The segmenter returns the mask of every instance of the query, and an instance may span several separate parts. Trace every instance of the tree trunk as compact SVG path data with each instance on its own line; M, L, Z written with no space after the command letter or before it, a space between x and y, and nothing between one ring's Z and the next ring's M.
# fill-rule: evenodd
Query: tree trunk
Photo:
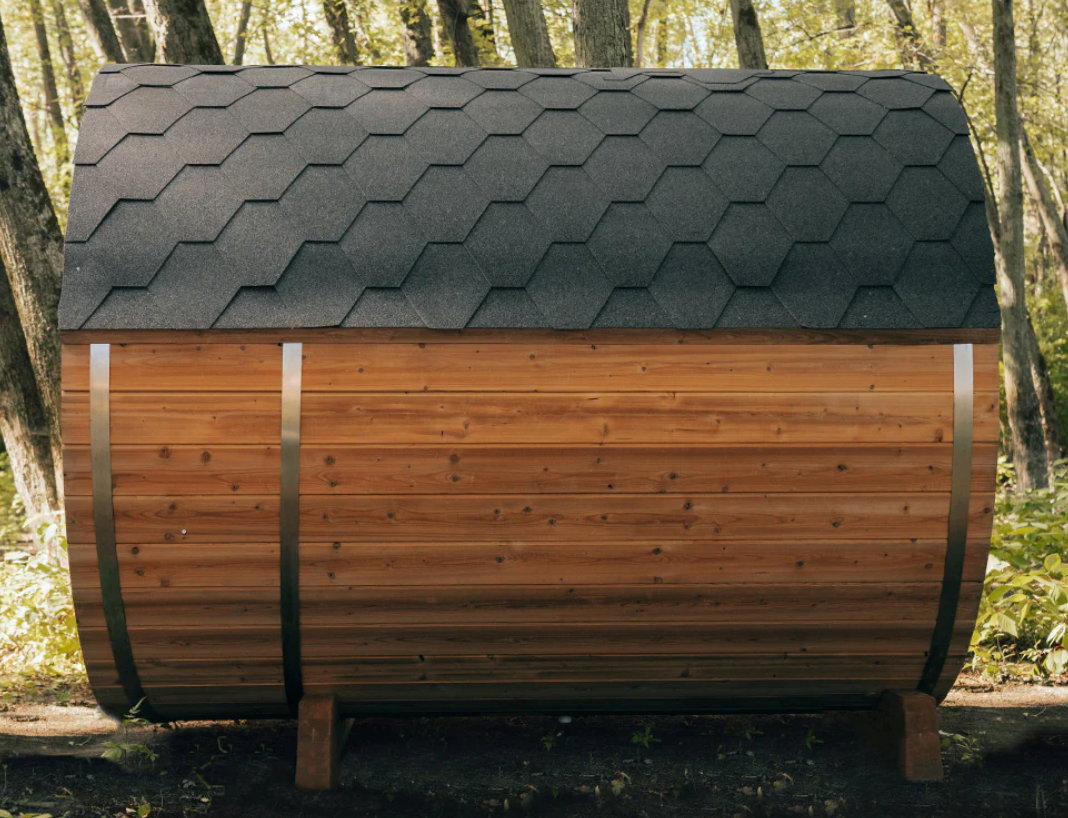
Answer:
M847 39L854 36L856 28L856 13L855 0L835 0L835 8L837 36L842 39Z
M933 66L933 62L923 46L919 33L915 26L911 10L905 0L887 0L895 19L899 48L903 67L911 67L917 64L921 70L930 70Z
M251 0L243 0L240 7L236 34L235 35L233 65L242 65L247 42L248 28L251 12Z
M127 61L112 20L103 0L78 0L79 5L91 39L99 55L105 62L116 63L123 63Z
M576 64L580 67L596 68L601 67L632 67L633 56L630 32L629 6L626 0L573 0L573 24Z
M1026 129L1021 125L1022 175L1034 204L1051 250L1063 298L1068 308L1068 230L1059 216L1057 208L1044 174L1031 145Z
M642 9L636 29L636 35L634 53L634 65L638 68L644 67L644 56L649 20L649 13L651 4L651 0L644 0Z
M1026 332L1028 345L1032 380L1038 401L1047 463L1052 478L1052 465L1064 455L1060 437L1059 420L1055 402L1055 395L1049 375L1046 359L1040 348L1029 314L1028 314Z
M477 46L470 25L470 12L467 0L438 0L444 33L452 52L456 66L476 67L480 64Z
M502 61L496 47L496 39L492 11L492 0L487 0L488 5L484 9L479 0L467 0L469 7L469 24L478 50L480 65L489 66L501 65Z
M273 55L270 43L266 22L266 20L262 31L265 54L265 58L268 65L275 65L275 61Z
M1032 376L1025 288L1025 273L1023 207L1012 0L992 0L996 130L998 144L997 159L1000 187L997 198L997 266L1002 322L1002 339L1007 411L1013 442L1018 487L1023 490L1046 486L1048 482L1048 469L1039 403Z
M334 48L335 58L339 64L350 65L357 65L359 55L351 27L347 8L345 0L323 0L324 15L331 32L331 36Z
M760 25L756 9L751 0L730 0L730 4L740 69L767 69L768 67Z
M400 0L399 8L402 25L402 32L406 63L411 66L428 66L434 57L433 28L424 0Z
M45 107L48 118L56 159L57 167L63 168L69 161L70 157L64 118L59 99L46 26L39 0L27 0L27 5L34 28L41 73Z
M137 15L144 14L144 10L128 0L108 0L113 20L127 58L130 62L152 62L154 57L154 44L145 19L138 19Z
M508 28L518 67L556 67L556 58L549 35L543 9L540 0L504 0L504 6L507 17Z
M656 51L656 66L659 68L667 67L669 46L669 12L667 7L667 3L661 3L661 7L660 14L657 21L655 47Z
M187 64L221 65L224 61L213 27L203 0L144 0L149 24L156 42L161 61L166 63Z
M947 39L947 26L945 20L945 12L943 0L930 0L929 5L929 10L931 21L931 42L936 51L941 51L946 47Z
M52 0L52 7L56 23L56 33L62 59L66 72L76 121L81 121L82 107L85 97L85 90L76 56L68 22L64 7L63 0Z
M47 422L11 288L5 270L0 262L0 435L10 456L15 486L30 519L61 508L57 480L57 472L53 462Z
M39 169L20 106L2 22L0 20L0 257L5 267L37 384L54 463L58 474L62 466L62 455L59 418L60 362L57 322L63 255L63 240L48 192Z

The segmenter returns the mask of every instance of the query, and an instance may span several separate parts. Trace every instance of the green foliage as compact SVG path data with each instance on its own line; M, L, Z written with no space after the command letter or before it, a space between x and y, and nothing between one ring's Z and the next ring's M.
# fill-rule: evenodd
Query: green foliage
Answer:
M8 453L0 450L0 549L17 546L24 537L26 520L24 509L16 491Z
M991 676L1000 677L1004 675L1039 679L1063 675L1068 667L1068 563L1064 562L1068 541L1068 461L1060 461L1056 468L1056 478L1049 488L1026 493L1014 493L1010 467L1001 463L1004 479L998 492L990 558L976 629L972 637L973 666Z
M660 743L660 740L653 736L652 728L652 724L647 722L642 725L642 728L634 733L631 738L632 743L640 745L648 750L653 743Z

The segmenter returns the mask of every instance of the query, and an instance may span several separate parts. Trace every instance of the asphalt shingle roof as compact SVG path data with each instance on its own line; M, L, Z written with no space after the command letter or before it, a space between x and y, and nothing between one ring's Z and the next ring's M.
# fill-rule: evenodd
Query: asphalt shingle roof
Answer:
M87 102L75 159L60 321L62 328L173 329L345 326L532 327L579 329L598 327L940 328L997 326L992 243L986 229L981 181L961 108L940 77L903 71L831 72L708 70L458 69L111 65L100 70Z

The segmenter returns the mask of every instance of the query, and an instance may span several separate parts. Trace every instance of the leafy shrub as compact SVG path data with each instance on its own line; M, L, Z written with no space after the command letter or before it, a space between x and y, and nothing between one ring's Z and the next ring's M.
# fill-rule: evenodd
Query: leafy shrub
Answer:
M1068 667L1068 564L1065 559L1068 548L1068 461L1061 461L1055 466L1056 478L1049 488L1023 493L1014 493L1011 467L1001 462L990 558L976 628L972 638L973 666L991 676L1010 676L1039 679L1063 675Z

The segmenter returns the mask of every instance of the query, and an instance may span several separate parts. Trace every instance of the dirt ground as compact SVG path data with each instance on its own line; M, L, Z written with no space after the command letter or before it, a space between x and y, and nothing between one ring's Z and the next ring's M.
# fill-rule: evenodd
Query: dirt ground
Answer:
M578 816L937 816L1057 818L1068 815L1068 688L1015 685L993 687L965 678L939 710L947 780L937 785L906 784L857 735L852 716L578 717L566 726L549 717L421 719L372 719L356 723L342 766L342 787L334 793L310 794L294 789L295 726L290 722L188 722L175 727L124 727L98 713L85 690L25 693L0 699L0 808L12 814L67 816L191 816L276 818L298 816L494 816L512 814L566 818ZM105 754L124 756L119 762L104 759Z

